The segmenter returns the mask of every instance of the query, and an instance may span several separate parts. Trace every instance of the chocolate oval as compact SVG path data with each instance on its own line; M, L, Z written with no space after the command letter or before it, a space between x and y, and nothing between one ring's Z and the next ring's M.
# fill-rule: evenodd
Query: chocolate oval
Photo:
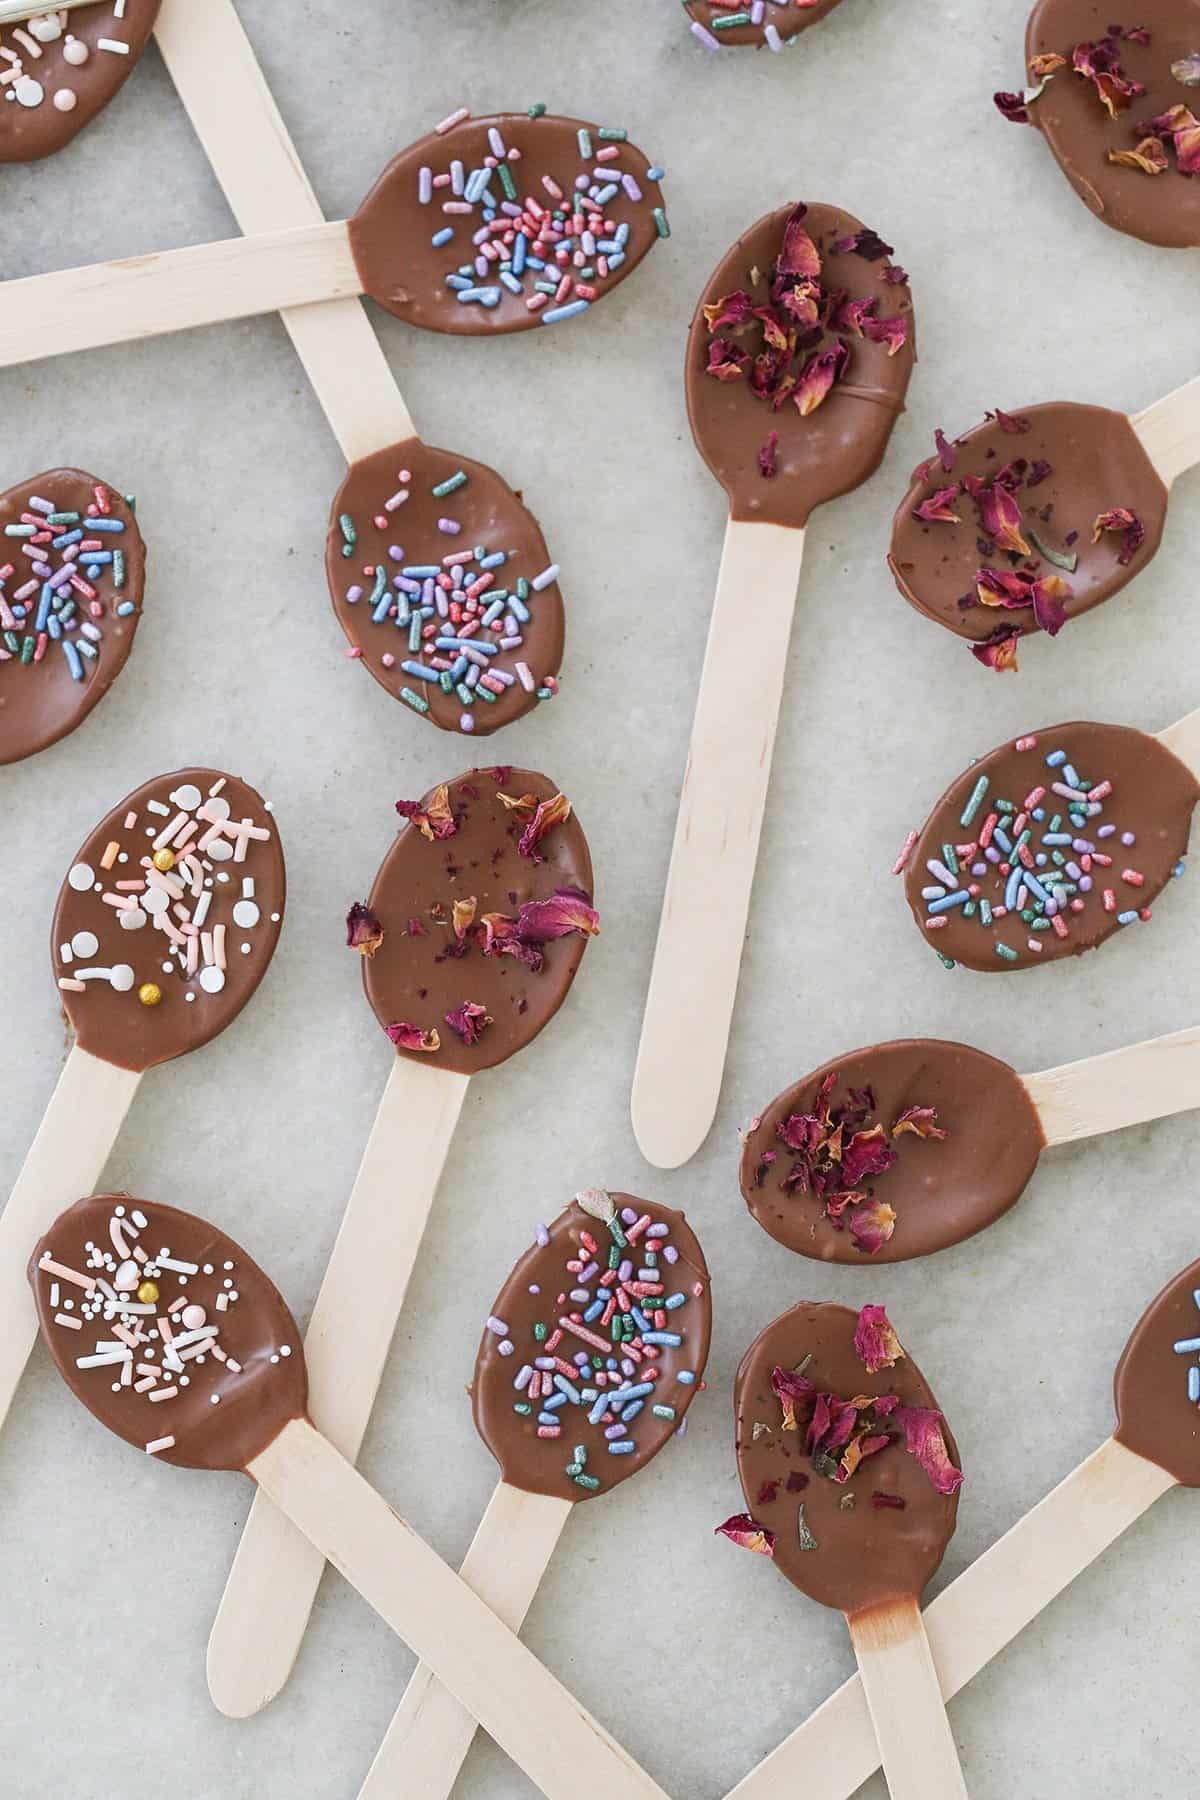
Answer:
M392 314L424 329L461 334L512 332L559 321L562 307L590 308L630 274L667 229L660 186L646 158L621 130L544 113L469 117L437 129L404 150L387 167L349 223L350 243L364 291ZM571 231L551 241L549 225L563 198L585 192L592 202ZM474 189L488 161L509 173L486 190L497 205L493 220ZM474 241L480 232L501 245L502 256L489 263ZM582 246L586 261L577 270L571 253ZM512 246L504 239L511 220ZM534 225L548 235L533 237Z
M556 688L565 632L561 590L539 524L500 475L486 465L425 444L414 437L353 463L334 501L326 548L326 571L335 613L358 659L386 690L443 729L487 735L525 714ZM412 620L429 634L413 649ZM466 648L437 647L437 638L459 640ZM457 681L448 693L439 682L442 671Z
M517 1263L499 1295L483 1332L471 1390L476 1426L510 1486L575 1502L611 1488L643 1467L678 1431L704 1375L711 1333L710 1279L700 1246L681 1213L623 1193L589 1189L545 1228ZM612 1336L618 1320L626 1336L618 1343Z
M1020 1077L1008 1064L961 1043L909 1038L877 1045L831 1060L779 1094L745 1134L740 1170L741 1191L752 1216L778 1242L801 1255L835 1263L896 1262L938 1251L985 1229L1017 1202L1033 1173L1045 1142L1038 1114ZM839 1183L840 1162L804 1153L806 1139L795 1128L783 1136L788 1120L799 1114L818 1117L822 1088L830 1076L836 1078L823 1102L838 1144L848 1145L857 1131L871 1132L882 1123L887 1148L897 1159L886 1170L846 1185ZM872 1237L852 1231L844 1196L854 1190L887 1205L895 1215L890 1237L871 1250ZM909 1126L897 1132L896 1125L912 1109L933 1110L931 1125L945 1137L924 1136ZM787 1137L801 1143L801 1151L789 1149Z
M935 806L908 860L904 887L914 918L931 947L946 958L984 972L1025 968L1079 954L1103 943L1126 924L1136 924L1179 868L1187 848L1191 815L1200 791L1192 772L1151 735L1120 726L1077 722L1052 726L999 746L960 775ZM1008 854L1027 829L1034 869L1022 895ZM1002 820L1017 828L1018 838L1010 837Z
M93 1415L125 1441L169 1463L200 1469L244 1469L287 1424L307 1411L307 1379L301 1334L279 1291L239 1246L205 1221L174 1208L120 1194L83 1198L61 1215L35 1248L28 1270L43 1338L63 1379Z
M1146 135L1141 128L1179 104L1197 114L1195 89L1173 77L1172 65L1200 51L1200 0L1152 0L1119 9L1100 0L1039 0L1029 19L1025 54L1033 82L1033 58L1050 54L1066 57L1067 67L1057 69L1043 92L1029 107L1029 120L1041 129L1063 173L1087 206L1107 225L1147 242L1166 247L1200 247L1200 192L1195 181L1181 174L1171 140L1165 144L1166 166L1155 175L1110 161L1110 153L1134 152ZM1123 78L1144 85L1144 91L1123 102L1115 118L1110 115L1094 82L1071 69L1072 52L1078 43L1099 43L1107 34L1116 12L1123 32L1144 26L1150 38L1144 45L1123 35L1115 47Z
M115 488L79 468L58 468L37 474L0 495L0 753L0 764L12 763L44 749L75 729L102 699L125 666L143 610L146 550L131 506Z
M1032 604L1014 607L990 605L981 602L976 583L980 568L993 568L1008 576L1016 567L1034 579L1054 577L1068 585L1071 593L1059 595L1069 621L1108 599L1138 575L1159 548L1170 496L1126 414L1069 402L1037 405L981 424L955 440L953 469L947 473L936 456L918 470L893 522L889 564L899 590L918 611L963 638L983 642L1000 626L1016 625L1025 634L1040 630ZM963 488L949 504L960 522L919 520L913 514L940 490L961 485L964 477L988 481L1004 468L1012 469L1009 490L1021 514L1019 531L1031 554L1017 562L1018 553L980 549L982 525L976 504ZM1096 528L1102 515L1120 510L1132 512L1138 525L1129 532Z
M224 1029L244 1007L262 980L278 940L286 893L283 853L275 821L260 795L244 781L212 769L190 768L153 778L118 804L84 841L59 892L52 928L51 955L63 1005L80 1047L111 1064L142 1071L202 1046ZM163 870L151 861L171 854L175 861Z
M686 0L686 10L693 21L703 27L721 47L749 45L760 46L770 41L766 35L767 27L773 27L779 41L788 41L823 18L839 4L839 0L767 0L760 22L747 21L718 29L717 21L741 16L729 6L728 0Z
M1162 1291L1142 1317L1129 1338L1115 1372L1114 1391L1118 1420L1114 1436L1126 1447L1169 1471L1182 1486L1200 1487L1200 1349L1200 1264L1198 1260L1174 1278Z
M0 26L0 53L6 76L0 107L0 162L33 161L49 156L67 144L109 103L129 77L146 46L159 10L160 0L126 0L119 13L112 0L63 12L51 7L33 18Z
M422 1051L389 1030L399 1053L469 1075L503 1062L533 1039L557 1011L571 985L586 947L587 935L576 928L536 946L537 955L525 957L515 949L485 953L478 940L488 914L512 922L525 905L568 891L590 903L593 877L586 837L573 811L533 844L525 835L537 817L534 804L505 804L527 799L539 805L553 801L560 792L546 776L528 770L501 767L471 770L425 795L418 808L453 817L454 832L440 838L416 819L404 824L375 877L367 906L382 930L381 945L362 959L365 994L385 1030L403 1025L438 1038L437 1048ZM465 1006L482 1006L486 1023L470 1043L450 1025L448 1015ZM469 900L475 903L462 939L456 934L454 908Z
M958 1494L939 1494L915 1457L896 1439L864 1460L844 1484L818 1473L805 1451L805 1431L781 1429L782 1409L770 1382L775 1367L791 1370L810 1357L804 1374L822 1390L843 1397L897 1395L903 1406L937 1410L937 1402L920 1371L907 1354L894 1366L869 1375L854 1348L856 1312L840 1305L801 1302L770 1324L748 1349L737 1371L734 1401L738 1471L748 1507L756 1520L775 1534L774 1561L783 1574L812 1599L852 1616L901 1597L918 1597L940 1564L956 1522ZM959 1461L953 1438L943 1420L942 1431L951 1460ZM903 1506L873 1504L877 1492L902 1500ZM815 1548L803 1549L799 1507ZM852 1493L852 1506L841 1504Z
M757 307L770 301L771 275L795 206L784 206L762 218L734 244L709 280L692 319L686 354L686 395L690 426L700 454L729 496L731 518L800 528L817 505L860 486L878 467L904 400L915 357L911 295L906 282L885 280L884 271L896 271L887 248L851 214L815 202L804 211L803 226L820 252L823 295L843 293L850 302L874 300L879 318L900 317L906 325L905 343L891 356L884 345L850 331L826 332L792 357L792 372L799 375L808 356L844 344L850 357L845 374L806 418L788 398L778 408L752 391L748 378L718 379L707 373L711 332L703 310L735 292L747 293ZM764 475L760 454L767 455L771 433L777 433L773 475ZM852 238L862 238L864 253L834 247ZM743 347L752 355L761 349L758 328ZM738 341L744 327L721 333Z

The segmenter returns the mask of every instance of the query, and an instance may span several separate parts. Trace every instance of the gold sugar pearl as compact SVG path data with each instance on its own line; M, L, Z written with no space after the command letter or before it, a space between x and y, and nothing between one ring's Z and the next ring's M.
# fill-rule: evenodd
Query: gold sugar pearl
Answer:
M159 1289L157 1284L150 1280L143 1280L136 1291L139 1302L146 1304L155 1304L159 1297Z
M155 983L148 982L141 985L138 990L138 999L143 1006L151 1007L159 1004L162 998L161 988Z
M175 853L168 847L163 847L154 852L152 860L156 869L165 873L174 867L176 860Z

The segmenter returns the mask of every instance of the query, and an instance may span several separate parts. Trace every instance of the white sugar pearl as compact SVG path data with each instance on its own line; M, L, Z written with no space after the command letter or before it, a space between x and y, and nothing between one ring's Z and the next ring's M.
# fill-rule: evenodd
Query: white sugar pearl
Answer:
M129 1292L137 1288L140 1282L140 1274L137 1263L132 1260L126 1260L120 1264L114 1275L114 1285L117 1290L123 1292Z
M68 884L75 892L86 892L93 886L95 878L94 871L88 864L81 862L74 865L69 872L67 878Z
M99 940L91 931L82 930L74 934L70 945L78 957L89 958L95 955L99 948Z
M181 785L171 794L171 799L177 808L184 810L193 811L200 806L203 797L199 788L189 782Z
M204 1308L197 1304L190 1304L182 1310L181 1319L185 1328L189 1330L197 1329L204 1325L207 1316Z
M151 887L141 896L140 903L145 911L153 915L164 914L168 910L170 903L170 896L163 888Z
M261 915L258 907L254 901L249 899L242 899L235 904L232 914L233 922L242 929L250 929L258 923Z
M34 108L41 104L44 98L44 90L41 84L31 76L22 76L14 85L13 92L18 103L25 108Z
M135 975L131 966L124 964L116 964L111 968L110 981L114 990L120 993L129 992L134 985Z
M233 845L223 838L216 838L207 847L207 854L213 861L223 862L233 857Z
M118 913L118 917L121 928L128 931L142 929L146 923L146 914L138 907L123 910Z
M90 52L87 43L71 35L68 35L62 53L65 61L72 66L81 66L88 61Z
M27 22L27 29L32 37L39 43L48 43L57 41L62 35L62 27L55 13L49 13L32 19Z
M211 994L219 993L225 985L225 972L214 966L206 966L200 971L199 978L200 985L205 992Z
M68 113L74 110L77 104L77 97L74 91L66 87L56 90L53 96L53 104L56 110L64 113Z
M211 820L225 820L229 818L231 810L230 803L222 796L218 795L210 798L207 804L206 811Z

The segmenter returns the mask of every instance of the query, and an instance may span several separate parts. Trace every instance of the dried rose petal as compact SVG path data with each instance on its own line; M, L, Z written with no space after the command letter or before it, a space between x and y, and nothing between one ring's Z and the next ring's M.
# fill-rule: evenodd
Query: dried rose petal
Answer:
M1160 139L1155 136L1147 136L1141 140L1135 148L1122 150L1109 150L1106 157L1109 162L1117 165L1135 168L1148 175L1154 176L1167 171L1170 165L1168 157Z
M893 1137L909 1132L925 1139L946 1140L948 1133L937 1126L937 1109L914 1105L907 1108L897 1117L892 1127Z
M895 1410L894 1419L904 1432L906 1450L916 1457L936 1490L945 1495L954 1494L963 1483L963 1475L951 1462L941 1427L943 1415L935 1409L899 1406Z
M1047 575L1034 582L1031 591L1032 602L1036 623L1052 637L1057 635L1068 620L1065 603L1073 597L1073 588L1063 577L1056 575Z
M482 915L479 928L482 933L482 948L485 955L511 955L537 975L544 965L544 957L535 944L523 941L518 934L518 921L507 915L495 913Z
M1096 543L1105 531L1123 532L1123 544L1117 560L1121 566L1127 566L1145 539L1145 528L1139 516L1127 508L1114 508L1100 514L1094 522L1092 543Z
M943 470L947 473L952 473L958 454L958 444L948 440L941 428L936 428L934 434L937 456Z
M1015 571L1004 571L981 567L976 573L976 592L979 603L991 607L1019 608L1031 604L1032 583L1029 578Z
M855 1330L854 1345L856 1353L870 1374L875 1374L883 1367L891 1367L905 1354L883 1306L869 1304L860 1309Z
M898 265L889 264L880 271L880 279L891 285L902 285L908 282L908 272Z
M907 342L907 320L901 314L880 319L868 318L863 322L862 331L868 341L885 344L889 357L894 356Z
M780 1479L767 1479L761 1485L755 1500L756 1505L773 1504L777 1498L780 1486Z
M834 346L813 354L805 365L793 396L794 402L802 416L808 416L820 406L844 370L849 358L849 351L844 343L839 342Z
M817 1394L814 1384L795 1371L776 1366L772 1371L771 1386L780 1402L782 1410L782 1430L797 1430L801 1419L808 1419Z
M516 934L523 943L540 945L575 932L594 937L599 931L599 916L585 893L573 888L563 888L544 900L526 902L520 909L516 925Z
M712 303L704 306L703 310L710 332L720 331L724 326L745 324L751 318L755 303L751 295L743 290L738 290Z
M419 802L399 801L395 802L395 809L400 816L416 826L429 841L448 838L456 833L457 826L449 801L448 784L441 784L434 792L427 808L423 809Z
M1032 421L1025 415L1010 414L997 407L986 416L994 417L1003 431L1011 435L1022 435L1028 432L1032 427Z
M834 330L843 331L851 331L861 336L866 322L878 304L878 296L868 296L860 299L845 299L838 308L833 321Z
M958 482L938 489L928 498L913 510L912 515L914 519L926 522L940 522L961 523L961 516L954 509L954 503L960 491Z
M772 430L760 448L758 454L758 463L760 474L767 479L773 478L777 473L777 449L780 433Z
M847 1187L858 1187L866 1178L886 1172L897 1161L897 1154L888 1144L885 1130L881 1122L869 1129L857 1132L843 1150L841 1161L842 1182Z
M1024 556L1030 555L1030 547L1021 534L1021 510L1013 494L1008 487L995 480L987 484L975 476L966 476L963 485L975 500L984 530L1000 549Z
M894 248L886 244L871 228L863 228L856 234L837 240L832 248L837 253L854 252L869 261L878 261L891 256Z
M1001 90L993 93L993 103L1009 123L1032 124L1028 113L1025 92Z
M731 381L743 378L750 363L749 352L727 337L717 336L711 339L708 346L708 360L706 373L721 381Z
M460 1006L445 1014L445 1021L467 1046L471 1046L478 1042L484 1030L493 1023L483 1006L474 1002L464 1001Z
M1072 54L1072 65L1076 73L1092 82L1101 101L1111 117L1115 119L1133 100L1145 94L1145 84L1125 78L1121 70L1117 44L1113 38L1106 37L1096 42L1082 42L1075 45Z
M981 643L970 645L971 654L985 666L999 672L1017 670L1017 642L1023 634L1018 626L998 626L989 639Z
M406 1022L393 1022L385 1027L386 1033L396 1046L403 1049L433 1053L440 1049L440 1036L436 1029L425 1030L414 1024Z
M1200 173L1200 123L1185 104L1178 103L1151 122L1151 129L1161 136L1170 136L1173 140L1179 172L1188 175Z
M807 206L802 203L795 207L786 224L777 264L778 271L783 274L815 277L821 274L820 256L812 239L804 227L803 222L807 214Z
M519 840L518 848L521 855L532 858L540 841L551 829L567 820L571 813L571 804L560 791L550 799L539 803L532 819Z
M1029 73L1036 80L1042 80L1057 70L1066 66L1066 57L1056 52L1044 52L1031 58L1029 64Z
M347 916L347 946L369 957L373 955L383 941L384 934L382 924L366 904L356 902L351 907Z
M499 792L498 797L503 806L508 810L528 813L531 817L536 810L539 803L536 795L530 794L519 796L512 796L503 792Z
M877 1199L865 1202L851 1210L847 1216L847 1222L855 1247L867 1254L873 1254L885 1244L893 1234L896 1216L893 1207Z
M773 1531L758 1523L749 1513L735 1514L714 1529L714 1534L724 1535L738 1546L773 1558L776 1538Z
M907 1504L903 1497L891 1493L875 1490L871 1495L872 1506L877 1509L890 1509L904 1510Z

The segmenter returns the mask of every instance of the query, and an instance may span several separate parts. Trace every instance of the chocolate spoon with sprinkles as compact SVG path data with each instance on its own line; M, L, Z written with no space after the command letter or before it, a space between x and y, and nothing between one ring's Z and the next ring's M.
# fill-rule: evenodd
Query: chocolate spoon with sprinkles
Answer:
M1010 413L999 410L952 442L937 434L938 453L919 466L893 523L888 562L900 593L924 616L971 642L973 656L991 669L1015 668L1019 638L1046 629L1050 634L1117 593L1140 574L1160 546L1171 486L1200 459L1200 384L1199 377L1132 418L1105 408L1061 401Z
M1200 1366L1200 1260L1178 1274L1149 1307L1131 1334L1118 1363L1114 1380L1117 1424L1114 1434L931 1602L923 1618L943 1696L948 1701L993 1659L1164 1493L1175 1486L1200 1487ZM835 1691L812 1715L732 1789L726 1800L772 1800L802 1792L807 1800L848 1800L880 1765L863 1679L855 1675Z
M729 497L730 511L686 765L632 1090L632 1122L642 1153L657 1166L675 1167L694 1155L710 1128L720 1093L786 666L806 525L813 508L859 486L878 468L905 396L915 355L911 298L906 277L878 236L838 207L786 206L758 221L728 252L707 285L692 321L685 358L688 414L697 448Z
M1126 727L1079 722L1045 728L1004 744L969 767L943 795L920 833L911 832L894 872L905 872L905 894L922 934L948 967L957 963L986 972L1033 967L1099 947L1124 926L1150 920L1152 903L1172 878L1183 873L1192 813L1200 793L1200 710L1154 736Z
M51 942L52 968L75 1041L0 1220L0 1424L5 1417L38 1332L22 1270L29 1243L73 1197L96 1186L145 1070L201 1047L229 1025L253 995L266 972L280 933L287 886L279 832L269 807L248 783L211 769L190 768L154 778L121 801L91 832L70 865L55 909Z
M562 793L541 773L508 768L469 772L396 809L405 819L364 903L352 907L347 938L360 957L364 992L396 1054L308 1328L312 1414L345 1456L357 1457L469 1079L518 1053L543 1029L564 1001L599 917L591 905L592 867L584 832ZM322 1559L265 1496L253 1505L209 1640L208 1677L214 1703L227 1715L241 1717L264 1707L285 1684L300 1646L323 1568ZM373 1274L364 1292L363 1269Z
M904 1351L882 1306L866 1306L857 1315L847 1307L803 1301L769 1325L750 1346L738 1370L734 1398L738 1472L749 1509L717 1528L736 1543L771 1557L782 1573L812 1599L845 1613L892 1800L965 1800L966 1792L919 1606L919 1596L937 1569L954 1530L962 1476L953 1439L926 1381Z
M484 1326L472 1387L475 1422L503 1473L461 1567L462 1576L504 1622L519 1631L573 1506L635 1474L680 1431L705 1369L711 1329L711 1284L700 1247L681 1213L617 1192L589 1188L547 1227L539 1225L535 1242L515 1266ZM387 1800L398 1793L420 1794L422 1800L448 1800L475 1733L475 1720L424 1664L414 1673L359 1794L359 1800Z
M309 1420L307 1371L295 1321L273 1283L236 1243L197 1216L120 1194L81 1199L54 1222L35 1249L27 1267L43 1339L68 1387L99 1421L140 1451L184 1467L245 1472L337 1566L380 1615L431 1666L545 1794L566 1800L580 1791L664 1800L662 1791L469 1588L366 1483Z
M727 47L748 45L780 52L786 43L823 18L839 4L839 0L750 0L746 6L733 6L726 0L684 0L684 9L691 20L691 32L705 48L715 52Z
M32 6L28 0L0 0L0 97L0 163L37 161L62 149L108 105L134 71L146 47L159 10L160 0L89 0L60 0L56 6Z
M779 1244L815 1260L851 1264L897 1262L944 1249L990 1226L1017 1202L1032 1177L1043 1149L1200 1107L1200 1029L1195 1027L1021 1077L1008 1064L964 1044L933 1039L896 1040L832 1059L779 1094L745 1131L740 1168L741 1191L752 1216Z

